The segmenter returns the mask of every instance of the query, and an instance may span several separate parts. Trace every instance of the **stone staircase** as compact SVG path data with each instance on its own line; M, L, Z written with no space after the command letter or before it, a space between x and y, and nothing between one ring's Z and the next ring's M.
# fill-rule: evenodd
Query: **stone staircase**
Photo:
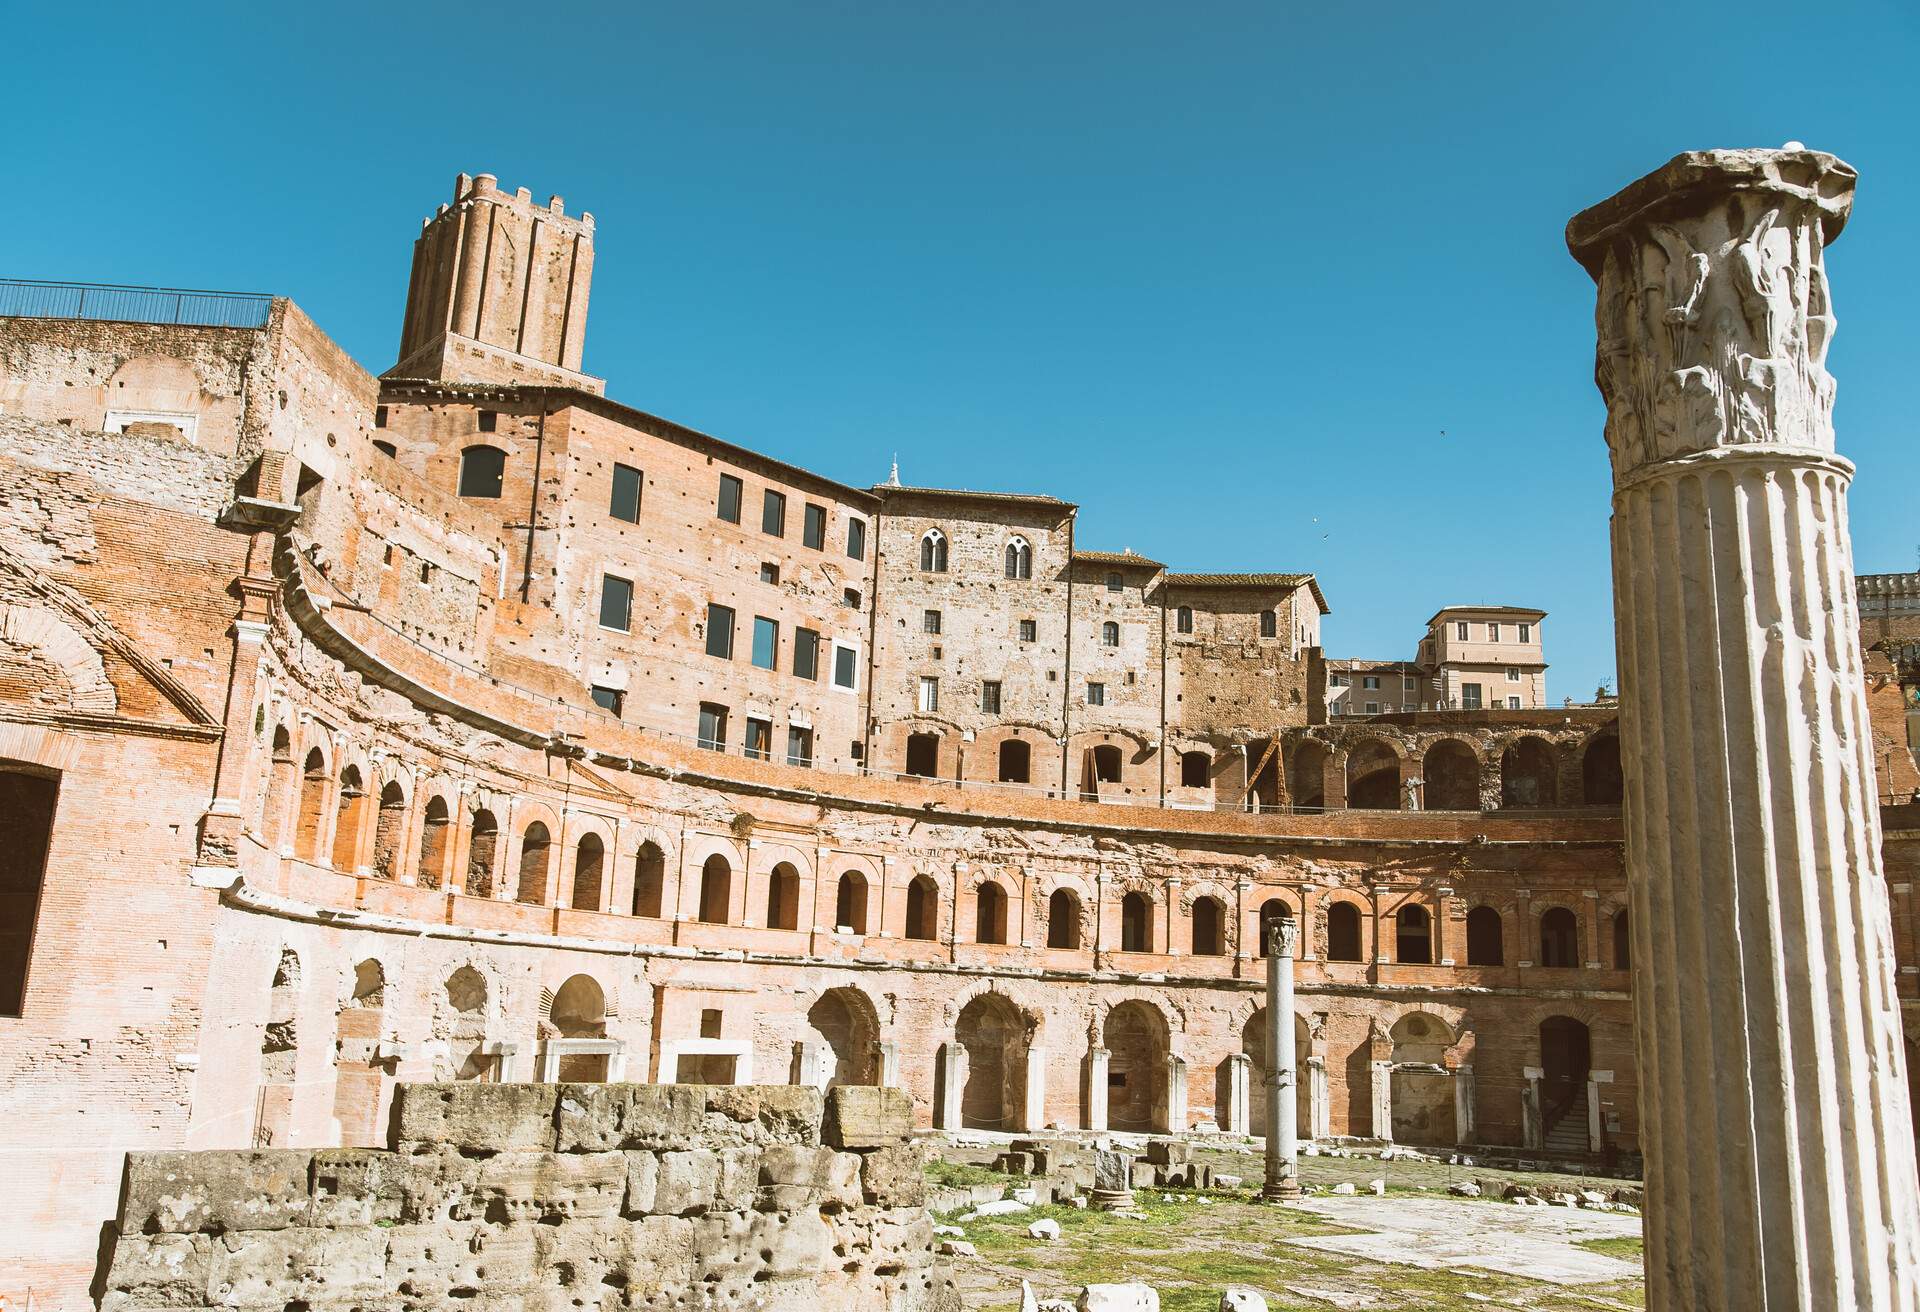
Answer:
M1550 1125L1544 1137L1543 1149L1548 1155L1560 1158L1576 1158L1588 1156L1590 1149L1586 1106L1578 1104L1571 1107Z

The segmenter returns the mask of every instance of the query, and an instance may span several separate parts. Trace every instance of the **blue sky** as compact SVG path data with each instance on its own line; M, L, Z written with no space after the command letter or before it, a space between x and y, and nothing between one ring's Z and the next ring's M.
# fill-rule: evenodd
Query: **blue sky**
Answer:
M1608 480L1592 360L1592 286L1562 246L1566 218L1683 149L1801 141L1840 154L1863 173L1855 218L1828 260L1837 304L1840 449L1860 465L1852 516L1861 570L1916 568L1913 378L1920 276L1911 248L1920 220L1920 6L1891 3L1668 5L776 4L306 7L137 6L118 13L17 6L7 22L14 59L0 91L13 202L0 211L5 274L287 293L371 369L393 362L412 235L465 169L596 214L599 248L586 360L616 398L862 485L883 478L896 451L907 482L1049 492L1081 503L1080 545L1145 552L1185 569L1309 569L1329 594L1329 654L1408 657L1425 618L1444 602L1506 602L1547 608L1551 694L1585 696L1614 671L1606 532Z

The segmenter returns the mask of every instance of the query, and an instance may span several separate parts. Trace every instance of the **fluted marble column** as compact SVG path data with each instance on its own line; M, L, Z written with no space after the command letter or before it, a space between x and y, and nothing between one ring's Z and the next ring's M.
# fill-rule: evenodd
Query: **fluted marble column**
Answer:
M1855 173L1830 154L1787 148L1687 153L1571 220L1567 244L1598 284L1596 379L1604 398L1615 488L1612 531L1642 1136L1647 1156L1648 1306L1658 1312L1761 1312L1920 1308L1920 1216L1846 518L1850 465L1835 454L1826 348L1834 327L1821 255L1849 216Z

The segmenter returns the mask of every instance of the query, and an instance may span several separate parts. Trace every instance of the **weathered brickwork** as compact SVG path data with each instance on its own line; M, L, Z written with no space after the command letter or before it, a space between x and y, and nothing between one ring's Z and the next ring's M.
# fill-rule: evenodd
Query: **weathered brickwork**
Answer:
M1194 575L1073 542L1073 506L1053 499L846 486L615 403L491 342L487 376L404 377L371 378L283 300L256 330L0 320L9 377L0 401L0 784L51 841L1 853L0 971L22 965L18 1015L0 1016L1 1295L45 1309L82 1308L128 1151L363 1149L389 1141L400 1084L698 1082L897 1087L915 1127L1207 1132L1259 1125L1259 1098L1234 1106L1236 1058L1260 1060L1261 917L1296 917L1302 1131L1629 1161L1639 1132L1620 850L1618 740L1604 711L1448 712L1326 724L1319 591L1309 574ZM396 1250L380 1219L320 1224L305 1257L182 1231L181 1262L234 1261L233 1287L285 1302L332 1298L243 1283L321 1253L387 1282ZM106 433L106 401L66 397L173 351L201 382L194 427ZM1899 951L1913 964L1920 819L1892 803L1882 811ZM1901 673L1889 654L1872 703L1892 779L1913 778L1899 730ZM469 448L501 451L497 495L460 495ZM607 574L635 584L625 629L599 623ZM734 608L732 654L709 653L709 604ZM637 519L615 514L615 464L639 471ZM1003 741L1028 745L1025 785L1000 788ZM461 1219L518 1254L522 1220ZM721 752L698 745L702 705L727 711ZM753 664L754 619L777 624L774 669ZM821 640L812 678L793 669L801 630ZM932 736L929 779L907 772L916 733ZM946 570L920 568L930 528L946 538ZM788 764L791 730L811 730L811 764ZM768 725L768 758L746 754L748 720ZM739 479L738 522L722 513L722 476ZM937 710L920 711L920 678L940 679ZM595 1196L645 1189L632 1171ZM579 1155L678 1148L606 1144ZM1031 559L1006 577L1015 535Z

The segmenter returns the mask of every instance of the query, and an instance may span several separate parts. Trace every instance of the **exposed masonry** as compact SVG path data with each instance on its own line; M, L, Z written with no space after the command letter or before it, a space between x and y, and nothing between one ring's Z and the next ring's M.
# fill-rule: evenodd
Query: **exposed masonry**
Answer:
M961 1305L950 1279L935 1261L920 1150L909 1141L905 1099L893 1090L793 1088L547 1084L399 1087L395 1148L132 1153L106 1274L102 1312L206 1306L272 1312L292 1307L600 1307L607 1298L636 1309L751 1308L772 1312L946 1312Z

